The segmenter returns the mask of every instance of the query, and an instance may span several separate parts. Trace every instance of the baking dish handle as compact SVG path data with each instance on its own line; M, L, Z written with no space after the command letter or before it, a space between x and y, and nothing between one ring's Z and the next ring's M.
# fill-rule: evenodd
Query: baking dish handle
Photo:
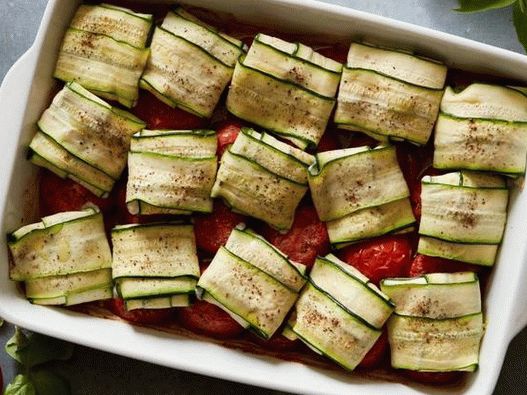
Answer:
M7 147L15 147L8 141L18 136L17 132L22 126L23 118L19 115L25 108L27 104L27 99L30 91L32 80L32 75L34 71L36 59L34 47L32 46L14 63L5 76L0 87L0 117L2 128L0 131L4 143L0 145L0 170L5 171L7 163L11 163L10 154L15 154L12 152L5 152Z

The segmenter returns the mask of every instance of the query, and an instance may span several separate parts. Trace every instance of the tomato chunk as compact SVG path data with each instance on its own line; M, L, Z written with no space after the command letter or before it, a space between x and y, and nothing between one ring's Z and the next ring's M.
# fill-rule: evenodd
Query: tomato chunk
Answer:
M145 121L148 129L171 129L178 130L202 128L207 126L207 120L187 112L178 108L173 108L157 99L154 95L146 91L141 91L136 106L131 110L134 115Z
M358 368L367 369L372 369L377 367L381 365L384 360L389 348L387 332L385 328L381 335L373 346L368 352L360 363L359 362Z
M347 60L347 56L349 51L349 43L339 43L337 44L317 49L317 52L338 62L345 64Z
M224 311L219 307L205 301L197 300L193 305L178 309L178 316L181 324L186 328L194 332L220 339L236 337L242 333L244 329Z
M245 216L233 212L220 200L215 200L214 205L213 212L209 214L197 214L194 218L194 227L197 247L214 255L220 247L225 244L233 228L237 225L248 220Z
M220 159L224 152L230 144L234 143L242 127L241 123L234 121L225 121L217 127L217 137L218 141L217 154Z
M69 179L64 179L45 169L41 170L39 182L39 205L40 215L44 216L60 212L79 210L88 203L92 203L99 207L104 212L111 212L114 206L114 201L109 198L99 198L79 184Z
M327 130L322 136L321 140L320 140L316 150L318 152L323 152L327 151L336 150L340 148L340 145L335 131L331 130Z
M265 225L262 231L263 236L272 244L288 256L292 260L310 267L312 266L317 255L326 255L329 251L329 238L325 224L319 220L316 210L312 205L303 204L297 208L293 224L291 228L287 233L283 234L269 226Z
M404 375L410 379L424 384L435 385L441 385L452 384L461 380L464 375L464 372L423 372L407 370L400 370Z
M406 236L384 236L378 238L355 244L347 247L342 250L339 255L346 262L356 268L370 279L373 283L378 284L382 279L390 277L400 277L406 275L411 260L412 252L412 247L410 242Z
M417 254L411 264L408 275L411 277L431 273L449 273L465 271L479 272L482 268L480 266L448 259Z
M154 325L166 322L173 317L175 309L171 308L161 309L136 309L128 311L125 307L124 300L119 298L115 298L110 301L110 308L113 313L125 320L133 323Z

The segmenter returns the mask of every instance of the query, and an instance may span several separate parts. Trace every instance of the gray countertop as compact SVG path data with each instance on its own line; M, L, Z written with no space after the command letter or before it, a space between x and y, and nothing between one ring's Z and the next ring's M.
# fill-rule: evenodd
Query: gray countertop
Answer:
M109 395L124 394L202 394L206 393L223 394L243 393L260 394L271 394L276 392L173 370L83 347L77 346L73 358L66 363L60 363L59 367L71 381L74 394L105 394ZM458 14L451 11L458 3L454 0L325 0L325 2L337 4L429 27L523 53L523 49L517 41L512 24L511 10L507 9L472 15ZM16 60L32 43L41 19L47 0L0 0L0 80ZM495 394L520 394L527 393L527 330L524 330L514 339L509 348ZM0 330L0 365L3 371L4 383L9 382L16 372L16 365L3 350L3 345L13 332L13 327L6 323Z

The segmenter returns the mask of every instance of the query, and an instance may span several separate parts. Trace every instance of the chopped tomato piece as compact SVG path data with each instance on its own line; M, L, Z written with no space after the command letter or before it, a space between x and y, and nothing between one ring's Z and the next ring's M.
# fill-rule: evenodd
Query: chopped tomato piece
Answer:
M414 259L411 265L408 273L410 277L418 276L429 273L449 273L467 271L478 272L482 268L479 266L439 257L435 257L418 254Z
M217 137L218 141L217 154L219 158L223 155L223 153L227 148L231 144L235 141L242 127L241 123L234 121L227 121L217 126Z
M349 43L339 43L334 45L320 48L316 51L323 55L343 64L347 63L347 57L349 49Z
M297 208L293 224L290 230L284 234L266 225L264 227L262 231L263 236L271 243L288 256L292 260L310 267L312 266L317 255L326 255L329 251L329 238L325 224L321 222L314 207L311 205L304 204Z
M343 249L339 255L346 262L356 268L371 280L373 283L378 284L382 279L392 277L400 277L406 275L411 260L412 252L412 247L410 242L406 236L392 236L390 235L377 238L349 246Z
M220 339L236 337L242 333L244 329L224 311L219 307L205 301L197 300L193 305L179 309L178 312L179 320L184 327L194 332Z
M113 313L127 321L140 324L148 324L152 325L159 324L166 322L172 318L174 314L174 308L160 309L136 309L128 311L125 307L124 300L119 298L115 298L110 301L110 308Z
M358 366L358 368L368 369L372 369L377 367L381 365L384 360L389 348L387 332L385 328L381 335L373 346L368 352Z
M423 372L407 370L400 370L404 375L410 379L424 384L437 385L441 385L452 384L461 380L464 375L464 372Z
M172 129L176 130L195 129L202 128L207 126L207 120L187 112L178 108L173 108L157 99L154 95L146 91L141 91L136 106L131 110L134 115L145 121L148 129Z
M44 216L60 212L78 210L88 203L92 203L99 207L104 212L110 212L114 207L114 201L109 198L99 198L78 183L69 179L64 179L45 169L41 170L39 182L39 205L40 215Z
M352 147L356 147L367 146L365 145L372 147L379 145L379 141L375 140L375 139L363 133L359 132L352 132L352 136L351 137L349 146Z
M316 150L318 152L323 152L327 151L336 150L340 148L340 145L337 138L335 131L331 130L327 130L322 136L321 140L320 140Z
M243 215L232 212L221 200L215 200L214 205L213 212L209 214L197 214L194 218L194 227L197 247L214 255L220 247L225 244L233 228L240 223L245 222L247 218Z

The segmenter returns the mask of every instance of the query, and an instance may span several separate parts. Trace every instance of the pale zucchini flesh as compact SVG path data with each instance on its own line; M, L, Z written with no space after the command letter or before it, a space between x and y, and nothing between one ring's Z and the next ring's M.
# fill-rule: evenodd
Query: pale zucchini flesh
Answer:
M18 281L45 277L87 272L111 267L111 252L105 233L102 215L89 208L83 216L48 225L43 224L30 227L28 232L19 231L12 234L8 243L14 263L10 270L10 279ZM52 218L47 218L51 222Z
M494 172L512 176L520 176L525 174L527 150L527 122L509 122L503 121L453 117L441 112L436 124L434 145L435 147L433 163L434 167L441 169L465 169Z
M356 318L312 284L308 283L302 292L294 307L292 316L288 324L295 335L317 352L326 356L348 370L353 370L360 362L379 337L382 332L372 328Z
M337 157L328 161L324 159L321 166L310 168L308 179L313 201L320 219L324 221L330 221L338 219L362 209L374 207L408 197L409 191L405 180L398 164L394 146L388 146L375 149L365 147L361 150L354 149L344 156L340 156L340 152L348 153L344 150L333 151ZM324 153L323 159L327 157L328 153Z
M175 278L183 276L199 277L199 266L197 257L194 232L191 224L173 223L168 223L118 226L112 230L113 257L112 274L114 279L125 277L154 278Z
M398 281L385 280L381 281L381 289L395 304L397 314L405 316L413 316L440 320L447 318L458 317L482 312L479 280L475 274L467 272L467 277L455 278L460 273L450 274L445 274L441 281L434 281L433 277L425 276L409 279L402 279ZM424 278L426 282L417 281Z
M394 308L387 296L380 296L381 291L368 281L364 281L346 268L347 265L341 261L335 262L336 257L332 260L318 257L310 273L310 282L326 293L358 318L375 329L381 329L384 324L391 314Z
M213 185L217 167L217 161L215 156L202 158L183 157L147 152L130 152L128 156L129 173L126 197L126 201L132 213L138 213L137 202L161 208L158 212L154 210L149 210L150 213L163 213L173 209L178 210L174 213L180 213L187 211L211 212L213 203L210 194Z
M408 198L398 200L377 206L360 210L347 215L343 217L326 223L328 233L331 244L338 248L349 243L379 236L397 231L410 226L416 222L410 202Z
M477 188L429 183L423 182L422 186L421 201L422 201L421 220L418 234L458 243L499 244L503 236L506 221L508 200L508 190L499 188Z
M292 264L286 256L263 238L250 230L244 230L236 228L231 232L226 244L225 248L235 255L257 267L287 287L297 292L302 288L305 283L305 277L296 266Z
M388 332L392 351L395 347L396 351L391 353L391 365L395 368L432 372L451 371L474 371L478 366L480 342L483 334L483 318L481 313L461 317L438 320L424 318L393 315L388 322Z
M76 83L70 83L65 86L54 98L49 108L44 111L38 123L41 132L47 135L71 154L114 179L119 178L126 164L126 157L132 135L144 128L145 124L137 120L130 114L123 112L115 112L112 107Z
M29 147L30 149L29 158L35 165L46 168L62 178L66 177L71 179L82 185L97 196L102 197L106 197L112 189L115 182L115 180L106 174L98 170L71 154L58 144L40 131L33 137Z
M223 155L211 196L223 198L227 204L238 211L262 220L277 229L289 229L292 225L296 208L307 190L306 186L281 177L269 171L260 165L242 156L226 151Z
M209 294L221 305L224 310L228 310L241 317L250 324L251 328L262 337L267 339L271 337L280 326L297 298L297 293L293 291L263 271L221 247L209 266L199 279L197 287Z
M219 100L221 95L231 78L233 72L233 68L219 61L202 48L181 37L175 35L159 27L155 29L151 45L151 53L141 80L140 86L154 94L157 98L173 107L178 107L204 118L210 117Z
M86 31L69 28L64 37L54 73L54 77L67 82L76 81L87 89L96 93L101 96L116 100L127 107L132 107L138 99L138 83L147 61L150 52L149 48L138 48L112 38L106 35L93 33Z
M456 93L451 87L447 87L441 103L441 111L452 116L463 118L475 118L503 120L511 122L527 122L527 96L524 94L512 88L502 86L474 83L469 86L460 92Z
M246 128L242 128L240 133L233 144L230 148L231 152L256 162L270 171L281 177L289 179L295 182L307 185L307 164L296 158L298 157L301 151L291 146L286 152L282 151L281 146L270 141L264 141L263 135L252 129ZM314 157L309 155L312 163L316 160ZM290 153L293 151L300 151L297 153Z
M210 29L202 24L175 12L168 12L161 26L163 28L177 36L182 37L200 47L223 63L229 66L234 67L238 57L244 53L242 48L217 32Z
M31 300L42 299L50 299L63 297L67 299L70 294L78 293L95 289L108 288L112 288L112 280L111 269L107 268L88 272L76 273L57 276L52 276L33 279L29 279L25 281L25 289L26 297Z
M499 245L495 244L471 244L450 242L430 237L420 236L418 244L417 253L425 255L445 258L478 265L488 266L492 266L495 262L498 251Z
M305 149L308 145L316 146L323 134L334 106L335 100L319 95L291 82L285 81L246 65L242 56L236 65L226 103L227 109L236 116L273 132L291 141L300 148Z
M217 142L216 133L212 130L147 130L145 129L132 136L131 147L131 151L140 152L153 152L170 155L186 157L204 158L216 156Z
M163 297L158 297L133 299L129 299L125 300L125 308L130 311L130 310L141 309L164 309L176 307L185 307L191 305L191 299L189 295L185 294L181 294L179 295L175 295Z
M422 58L410 53L405 53L400 51L374 47L366 44L356 43L352 43L347 58L347 66L351 68L359 68L372 70L385 75L416 85L433 89L442 89L444 86L448 67L438 62Z
M268 73L282 80L291 82L324 96L331 97L335 97L340 80L340 72L335 72L324 68L294 55L296 51L292 54L283 51L275 47L260 40L261 34L257 34L245 58L244 64L248 66Z
M432 132L437 116L443 92L441 89L431 89L414 85L388 77L371 70L345 67L342 75L334 121L339 125L343 125L351 129L356 128L373 133L372 136L379 135L395 139L403 139L422 146L427 142Z
M89 5L83 4L77 10L69 27L76 29L109 36L116 40L127 43L134 47L143 48L145 47L153 21L152 15L135 13L131 10L104 4L98 5Z

